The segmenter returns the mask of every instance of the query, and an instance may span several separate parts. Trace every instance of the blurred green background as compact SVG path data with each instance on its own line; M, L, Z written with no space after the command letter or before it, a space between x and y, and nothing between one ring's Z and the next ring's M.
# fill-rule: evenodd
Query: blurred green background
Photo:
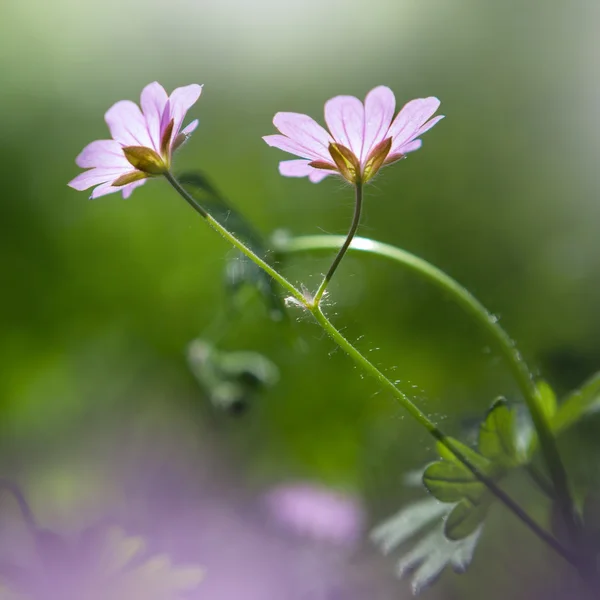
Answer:
M503 1L445 0L252 0L102 0L3 0L0 10L0 228L0 444L4 474L22 482L41 518L55 520L75 502L86 515L121 493L111 478L116 465L133 464L147 445L181 458L195 478L196 452L207 453L244 489L259 489L275 481L307 477L363 496L373 524L397 510L407 498L401 474L433 458L431 439L351 364L298 309L289 308L290 324L271 323L259 302L252 302L231 321L218 343L225 350L256 350L271 358L281 370L280 382L239 418L214 410L188 370L184 352L190 340L209 331L224 300L223 268L232 251L162 181L152 181L125 201L117 194L93 201L65 186L78 172L73 159L88 142L108 136L102 115L117 99L137 99L144 84L157 79L168 89L194 82L205 84L203 95L187 117L201 119L199 128L177 157L177 170L200 169L265 235L282 228L293 234L345 233L352 213L352 190L333 178L318 185L278 176L277 165L286 155L265 145L260 136L275 132L270 120L278 110L304 112L322 121L323 102L337 93L363 96L378 83L392 87L399 106L415 97L438 95L446 119L424 136L422 149L382 173L368 189L361 234L403 247L426 258L465 284L498 317L534 368L561 393L577 385L600 365L600 254L598 250L600 117L599 54L600 5L592 0ZM496 395L519 398L504 365L473 324L438 291L395 266L372 257L352 255L344 263L331 288L331 315L338 326L451 434L463 435L465 422L482 414ZM469 576L447 576L431 595L477 598L486 584L489 597L518 596L543 586L554 560L498 506ZM324 253L292 259L285 272L314 289L331 259ZM591 444L598 431L592 422L577 431L577 441ZM399 596L408 593L406 583L396 584ZM571 467L584 471L580 456Z

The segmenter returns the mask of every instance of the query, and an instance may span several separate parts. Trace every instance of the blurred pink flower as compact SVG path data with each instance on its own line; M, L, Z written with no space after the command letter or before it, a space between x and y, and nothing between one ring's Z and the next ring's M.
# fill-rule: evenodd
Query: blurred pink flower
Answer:
M154 82L145 87L141 94L141 110L134 102L127 100L119 101L108 110L104 117L113 139L95 141L86 146L76 159L77 166L88 170L75 177L68 185L77 190L83 190L96 185L90 197L95 198L121 190L124 198L128 198L135 188L143 184L147 178L164 173L170 166L172 154L198 126L198 119L181 129L186 113L197 102L203 86L195 84L175 89L169 97L160 83Z
M312 484L302 483L280 485L266 493L264 500L271 519L280 526L295 534L308 537L320 541L325 541L343 545L349 545L356 542L362 533L364 516L362 508L356 499Z
M440 105L440 101L433 97L412 100L403 107L392 122L395 110L395 96L388 87L380 86L368 92L364 104L358 98L350 96L337 96L326 102L324 113L329 132L310 117L304 114L279 112L272 121L281 134L263 136L267 144L303 158L280 162L279 170L282 175L292 177L307 177L316 184L328 175L337 172L352 183L365 182L372 178L383 165L397 161L421 146L421 141L417 138L434 126L443 116L432 117Z

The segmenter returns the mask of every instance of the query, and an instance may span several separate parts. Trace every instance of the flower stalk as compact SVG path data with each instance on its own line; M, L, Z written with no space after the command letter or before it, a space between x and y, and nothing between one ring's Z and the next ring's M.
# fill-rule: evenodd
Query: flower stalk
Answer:
M319 305L328 285L347 251L350 246L359 226L362 211L363 199L363 185L361 181L358 181L355 186L355 205L353 219L348 233L345 239L315 295L313 299L313 304L315 307Z

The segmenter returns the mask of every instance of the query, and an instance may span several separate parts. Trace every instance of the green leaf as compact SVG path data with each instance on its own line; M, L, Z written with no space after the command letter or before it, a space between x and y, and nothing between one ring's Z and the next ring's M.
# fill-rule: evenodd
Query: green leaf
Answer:
M254 253L267 262L271 263L271 257L264 239L240 212L233 208L225 198L217 191L203 174L199 172L191 172L180 175L178 180L184 188L212 217L246 244ZM226 265L225 279L228 290L235 295L243 288L249 286L257 290L263 297L269 309L270 317L274 320L281 320L285 314L283 301L271 277L242 253L236 251L228 261Z
M450 445L482 473L486 474L491 471L492 465L488 459L470 447L454 438L446 438ZM437 441L436 448L442 460L458 465L470 472L471 472L455 454L445 445Z
M540 406L545 417L549 421L553 418L557 411L557 401L555 393L546 381L540 380L536 384L540 400L541 401Z
M214 406L231 414L240 414L246 410L260 393L273 386L278 380L279 372L276 366L266 357L256 352L238 351L231 352L219 350L206 340L199 338L190 343L188 347L188 362L190 369Z
M486 516L490 503L489 493L481 496L477 502L472 502L466 498L457 504L448 516L445 522L444 531L447 538L454 541L463 539L471 535L480 527Z
M443 502L458 502L464 498L469 498L475 500L482 496L486 489L484 485L475 476L471 471L461 464L457 464L444 461L440 461L432 464L427 467L423 475L423 484L434 497Z
M414 594L418 594L437 580L442 571L448 566L461 573L465 572L472 561L475 549L479 540L481 531L481 526L471 535L461 540L453 541L444 537L442 517L450 513L455 505L441 503L431 497L407 505L395 515L374 529L370 539L386 554L427 528L435 521L437 522L434 528L417 539L412 549L405 553L397 563L397 572L400 577L411 574L411 586Z
M418 542L415 547L401 558L397 565L397 571L400 577L410 572L414 572L411 583L412 592L415 596L434 583L447 566L451 566L455 572L464 573L472 561L475 549L480 538L481 528L479 528L469 536L463 539L455 541L445 537L442 527L438 527Z
M380 548L383 553L387 554L396 547L406 542L417 533L437 520L439 522L442 516L447 515L453 507L428 496L427 498L416 501L406 506L395 515L378 526L371 532L370 539Z
M490 409L485 420L480 427L478 449L481 454L503 468L511 468L523 463L526 459L525 454L520 450L517 439L518 433L517 429L516 414L508 405L505 399L501 398L496 400Z
M599 372L585 382L580 389L575 391L563 401L549 423L554 433L558 435L575 424L580 420L590 414L600 410L600 374Z

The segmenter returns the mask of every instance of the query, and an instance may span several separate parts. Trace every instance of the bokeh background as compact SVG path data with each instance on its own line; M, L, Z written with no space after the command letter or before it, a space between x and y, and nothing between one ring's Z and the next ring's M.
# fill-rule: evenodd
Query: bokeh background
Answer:
M218 506L227 525L211 533L196 562L209 565L211 553L225 556L216 569L234 579L255 547L231 525L274 483L311 480L361 499L369 528L421 493L404 489L402 475L434 457L431 439L327 340L315 325L292 306L284 323L273 322L257 298L217 323L224 303L223 268L233 252L162 181L150 182L125 202L118 194L93 201L65 186L78 172L73 160L87 142L108 136L102 115L117 99L137 99L144 84L158 79L167 89L194 82L205 84L203 95L188 117L201 119L199 129L177 156L177 170L200 169L265 236L280 228L292 234L345 233L352 213L352 190L332 178L318 185L278 176L277 163L285 156L259 139L273 131L272 115L279 110L303 112L321 119L324 100L339 93L363 96L378 83L392 87L399 105L415 97L438 95L447 118L425 135L423 149L381 174L368 190L361 234L401 246L440 266L476 293L517 341L528 362L562 394L577 385L600 366L600 257L597 232L600 219L600 88L598 76L600 5L592 0L478 2L474 0L249 0L54 0L3 0L0 7L0 449L1 475L19 483L40 521L50 527L75 529L135 504L131 527L144 530L144 505L150 515L164 495L189 507ZM397 267L371 257L354 255L345 261L332 286L329 311L338 326L450 433L460 436L499 394L519 398L502 361L464 314L435 289ZM563 567L501 508L496 506L468 575L448 575L423 597L464 598L547 597L564 582ZM226 351L258 351L278 365L280 380L238 416L215 407L188 369L185 347L200 335ZM348 578L355 597L409 597L409 583L394 580L394 557L380 557L365 535L361 556ZM569 447L582 448L569 467L584 474L594 468L598 422L590 421L573 433ZM294 256L285 269L293 279L315 288L330 259L328 255ZM546 513L542 499L525 491L521 496L542 519ZM211 597L230 597L216 586Z

